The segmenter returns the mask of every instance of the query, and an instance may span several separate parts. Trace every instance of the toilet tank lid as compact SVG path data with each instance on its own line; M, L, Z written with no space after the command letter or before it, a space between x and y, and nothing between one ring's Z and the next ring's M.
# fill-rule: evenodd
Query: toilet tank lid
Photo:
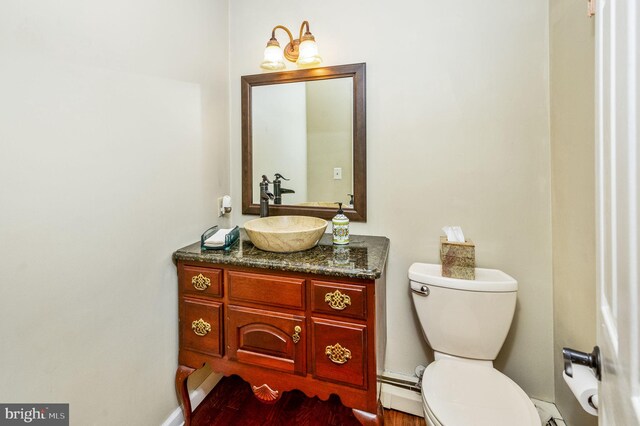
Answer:
M475 280L468 280L443 277L441 271L441 265L437 264L413 263L409 269L408 275L410 280L414 282L440 287L462 290L482 292L513 292L517 291L518 285L517 281L512 277L502 271L495 269L475 268Z

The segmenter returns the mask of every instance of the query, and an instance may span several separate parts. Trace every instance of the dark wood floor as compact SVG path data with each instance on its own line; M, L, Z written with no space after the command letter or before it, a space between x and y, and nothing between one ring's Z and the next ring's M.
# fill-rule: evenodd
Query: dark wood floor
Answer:
M236 376L230 376L222 379L195 411L192 422L194 426L326 426L361 426L350 409L342 405L338 397L333 396L326 401L307 397L300 391L284 392L281 398L274 404L264 404L257 400L253 394L248 383ZM385 410L385 426L425 426L424 419L396 411L390 410Z

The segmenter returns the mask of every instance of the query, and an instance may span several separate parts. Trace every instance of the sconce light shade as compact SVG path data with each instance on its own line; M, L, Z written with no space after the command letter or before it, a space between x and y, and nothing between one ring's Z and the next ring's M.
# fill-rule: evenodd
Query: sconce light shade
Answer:
M271 38L267 44L264 54L264 58L260 68L267 70L281 70L286 68L285 63L285 59L292 62L296 62L299 67L309 67L316 66L322 63L322 59L318 53L318 48L314 37L309 30L309 24L305 20L300 27L300 38L294 39L289 29L283 26L279 25L273 28ZM278 28L285 31L289 37L290 42L286 45L284 53L275 37L275 32Z
M279 44L276 39L271 39L267 44L264 53L264 58L261 64L261 68L268 70L281 70L285 68L284 56Z
M318 65L322 63L322 59L318 53L318 49L317 45L313 36L304 35L299 46L299 56L296 62L298 66L303 67L309 67Z

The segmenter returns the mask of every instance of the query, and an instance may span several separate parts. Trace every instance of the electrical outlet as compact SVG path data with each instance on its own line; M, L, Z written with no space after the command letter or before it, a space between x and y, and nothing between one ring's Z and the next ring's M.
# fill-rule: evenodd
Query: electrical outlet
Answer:
M217 197L217 217L219 217L223 216L223 197L219 197L218 199Z
M333 176L334 180L341 180L342 178L342 169L341 167L337 167L333 169Z

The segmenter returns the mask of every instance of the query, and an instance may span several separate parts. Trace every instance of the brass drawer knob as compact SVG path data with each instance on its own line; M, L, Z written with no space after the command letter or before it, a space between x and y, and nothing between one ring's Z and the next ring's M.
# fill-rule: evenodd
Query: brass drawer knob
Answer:
M211 281L210 278L206 277L201 274L196 275L198 276L193 276L191 281L194 288L200 291L204 291L205 290L211 285Z
M204 336L210 332L211 331L211 327L210 323L206 322L201 317L199 320L195 321L192 322L192 329L195 334L199 336Z
M301 327L299 326L295 326L294 329L294 334L292 335L292 339L295 344L297 344L298 343L300 339Z
M325 350L325 354L327 355L330 360L336 364L343 364L347 362L352 357L351 352L348 348L342 347L338 342L334 345L330 345L326 346Z
M332 309L337 310L344 310L346 307L351 305L351 300L349 296L345 294L343 294L338 290L333 291L335 292L330 292L325 294L325 302L327 302Z

